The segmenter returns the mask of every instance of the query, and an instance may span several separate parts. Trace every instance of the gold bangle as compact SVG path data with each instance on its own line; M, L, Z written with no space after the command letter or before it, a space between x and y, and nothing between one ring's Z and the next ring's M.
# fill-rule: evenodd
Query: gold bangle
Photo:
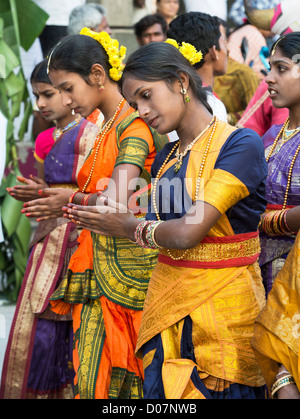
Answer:
M157 248L161 248L162 247L158 245L156 241L154 236L156 228L159 227L157 226L163 222L164 221L160 221L155 224L153 229L151 233L151 237L154 244Z
M296 383L292 375L287 375L282 378L278 379L273 385L271 389L271 393L273 397L277 391L287 385Z

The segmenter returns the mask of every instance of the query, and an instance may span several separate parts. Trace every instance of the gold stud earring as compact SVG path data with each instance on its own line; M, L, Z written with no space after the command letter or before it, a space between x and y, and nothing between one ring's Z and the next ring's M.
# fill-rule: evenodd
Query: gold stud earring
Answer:
M98 87L100 91L103 91L104 89L104 85L100 82L98 82Z

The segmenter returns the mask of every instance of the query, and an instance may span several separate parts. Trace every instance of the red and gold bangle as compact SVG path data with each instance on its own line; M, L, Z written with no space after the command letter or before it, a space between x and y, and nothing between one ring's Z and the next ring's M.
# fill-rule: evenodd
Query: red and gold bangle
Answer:
M84 196L81 202L81 205L84 206L88 206L88 202L90 198L92 195L93 194L88 194Z
M76 194L80 192L80 190L78 190L74 192L69 198L69 203L73 203L73 200Z
M282 214L282 211L275 211L272 218L272 228L275 235L282 235L283 232L282 231L280 228L280 226L279 221Z

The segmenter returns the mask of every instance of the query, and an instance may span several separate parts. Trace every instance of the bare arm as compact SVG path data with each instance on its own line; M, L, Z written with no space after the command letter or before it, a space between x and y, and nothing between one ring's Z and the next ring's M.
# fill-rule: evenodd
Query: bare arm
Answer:
M298 206L293 208L288 211L286 217L286 221L288 226L292 231L296 232L299 230L300 226L300 206Z
M195 246L204 238L213 225L217 222L221 215L219 211L211 205L198 200L197 203L188 211L186 215L179 219L167 221L160 224L156 230L155 235L155 239L159 246L172 249L187 249ZM98 205L94 207L83 207L75 205L65 209L65 216L71 219L83 227L96 232L100 231L108 235L115 236L124 237L134 241L135 239L134 233L137 226L140 222L125 206L103 197L98 200Z
M64 216L62 208L68 204L71 196L74 192L72 189L58 188L47 188L42 191L43 197L26 203L26 213L28 217L35 218L42 220ZM129 164L124 164L116 167L113 172L112 176L105 191L106 196L113 200L120 200L121 204L127 205L128 200L132 193L133 193L136 182L133 181L138 178L140 174L140 168L137 166ZM80 204L83 198L83 197L87 195L80 192L74 196L73 202L76 204ZM98 197L96 193L89 198L89 205L95 205ZM132 189L127 188L130 183Z

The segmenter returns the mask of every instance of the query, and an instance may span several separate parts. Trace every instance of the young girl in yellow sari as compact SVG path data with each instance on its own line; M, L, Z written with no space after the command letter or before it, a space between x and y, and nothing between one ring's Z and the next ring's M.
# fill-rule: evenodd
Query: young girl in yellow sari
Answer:
M71 206L66 211L78 224L90 229L100 229L107 234L136 241L142 248L159 249L158 262L150 278L136 350L137 356L142 358L145 376L144 398L264 398L264 381L250 344L253 335L254 321L266 301L257 260L259 253L258 223L266 205L264 197L267 168L262 143L256 133L247 129L239 130L213 117L200 79L185 57L194 62L201 59L201 53L187 44L181 46L169 40L177 47L163 43L153 43L140 48L128 59L121 82L122 92L132 106L138 109L140 116L153 128L162 134L176 129L180 140L166 145L156 157L152 166L153 188L146 221L138 220L123 206L102 195L98 207Z

